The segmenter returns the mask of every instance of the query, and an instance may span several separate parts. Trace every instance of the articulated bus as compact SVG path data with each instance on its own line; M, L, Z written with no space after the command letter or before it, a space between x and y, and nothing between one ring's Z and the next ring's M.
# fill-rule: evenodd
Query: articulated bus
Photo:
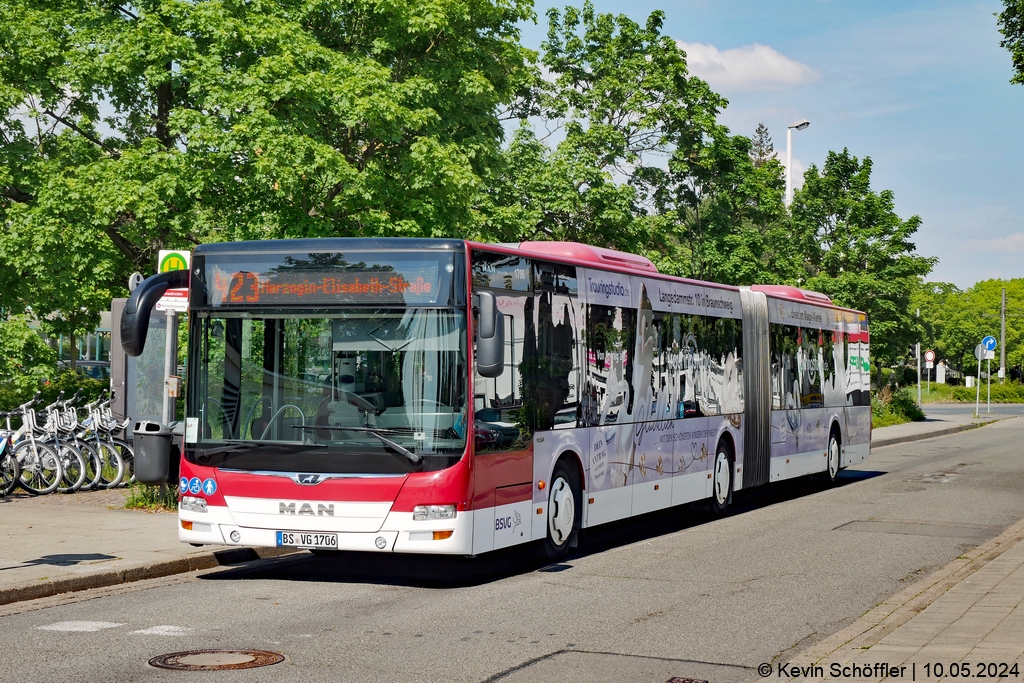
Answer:
M179 539L194 544L289 546L319 550L456 554L469 556L538 540L553 559L566 554L584 528L706 499L713 510L723 513L737 490L816 473L834 480L841 469L868 457L870 446L869 336L865 314L833 305L825 295L786 286L734 287L661 275L647 258L576 243L541 242L501 245L446 239L335 239L331 238L209 244L195 248L189 271L152 276L134 291L121 321L123 345L130 355L142 352L152 306L168 286L189 287L189 337L184 447L180 464Z

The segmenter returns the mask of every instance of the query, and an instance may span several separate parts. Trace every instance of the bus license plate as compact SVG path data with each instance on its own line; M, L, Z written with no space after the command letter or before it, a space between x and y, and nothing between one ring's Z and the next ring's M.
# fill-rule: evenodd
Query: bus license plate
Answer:
M335 533L307 533L289 532L277 531L277 547L290 547L338 549L338 535Z

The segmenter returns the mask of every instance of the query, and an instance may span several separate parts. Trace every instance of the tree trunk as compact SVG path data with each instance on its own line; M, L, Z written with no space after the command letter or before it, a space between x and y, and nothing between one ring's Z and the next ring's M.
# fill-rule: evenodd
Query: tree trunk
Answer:
M76 371L78 355L78 339L74 332L70 332L69 335L69 345L70 349L69 360L69 367L72 372Z

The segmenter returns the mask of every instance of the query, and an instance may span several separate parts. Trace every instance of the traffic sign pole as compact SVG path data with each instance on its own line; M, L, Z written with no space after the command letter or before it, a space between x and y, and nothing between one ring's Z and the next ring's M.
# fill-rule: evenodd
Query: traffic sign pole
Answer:
M980 417L980 370L981 360L984 356L984 346L980 344L975 348L975 354L978 361L976 387L976 403L975 418Z
M930 396L930 383L931 371L934 366L935 357L935 352L932 350L927 350L924 355L926 363L926 369L927 391Z
M987 386L987 413L991 414L991 358L987 362L988 371Z

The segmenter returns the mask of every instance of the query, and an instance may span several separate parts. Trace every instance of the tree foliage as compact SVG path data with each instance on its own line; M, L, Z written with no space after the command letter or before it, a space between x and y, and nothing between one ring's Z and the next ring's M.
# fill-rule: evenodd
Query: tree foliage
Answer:
M1024 0L1003 0L1005 8L1001 13L997 14L999 29L1003 37L999 45L1010 51L1014 74L1009 82L1024 85Z
M803 188L795 195L792 209L794 242L803 262L803 286L830 295L836 303L868 312L872 336L872 354L883 362L890 362L905 354L907 345L917 341L919 329L909 302L920 280L931 271L937 259L917 255L912 239L921 222L917 215L903 221L895 212L893 192L886 190L876 192L870 188L871 158L859 160L844 149L842 153L830 152L821 171L813 164L805 171Z
M503 171L487 186L481 204L481 234L502 241L522 239L562 239L583 241L647 255L666 273L747 284L779 277L768 264L784 262L782 168L775 159L754 165L750 139L732 135L717 119L727 102L700 79L689 74L684 50L662 31L664 12L653 12L642 26L625 15L601 14L588 2L581 8L548 11L548 32L541 59L546 76L535 84L526 110L534 116L524 121L507 150Z
M0 242L0 282L22 282L0 302L14 309L24 303L57 328L83 329L95 321L76 313L102 309L133 268L152 272L155 249L212 241L331 235L453 235L468 227L481 174L499 159L502 133L499 117L530 76L530 52L519 44L517 23L533 15L527 0L409 0L399 3L383 0L137 0L131 3L69 0L1 0L0 11L0 219L6 227Z
M688 71L685 51L663 29L665 14L656 10L644 21L596 12L591 3L549 12L540 56L519 44L518 24L534 16L527 0L134 0L0 0L0 239L0 310L32 312L48 332L75 335L90 329L134 268L152 273L155 250L210 241L328 236L472 236L486 241L573 240L644 254L667 273L742 285L768 281L816 288L872 315L877 348L890 359L908 335L910 293L932 262L916 255L911 240L920 220L896 217L892 194L869 189L870 161L831 153L822 173L812 166L791 214L783 204L784 172L763 123L751 138L732 134L718 119L728 101ZM520 122L507 142L503 120Z
M1007 280L987 280L979 282L963 292L952 285L928 283L913 295L912 305L921 309L921 320L926 332L925 343L935 349L939 358L945 360L957 369L972 375L978 367L973 350L986 335L1000 339L1000 312L1002 288L1007 289L1006 348L1007 368L1024 369L1024 278Z

